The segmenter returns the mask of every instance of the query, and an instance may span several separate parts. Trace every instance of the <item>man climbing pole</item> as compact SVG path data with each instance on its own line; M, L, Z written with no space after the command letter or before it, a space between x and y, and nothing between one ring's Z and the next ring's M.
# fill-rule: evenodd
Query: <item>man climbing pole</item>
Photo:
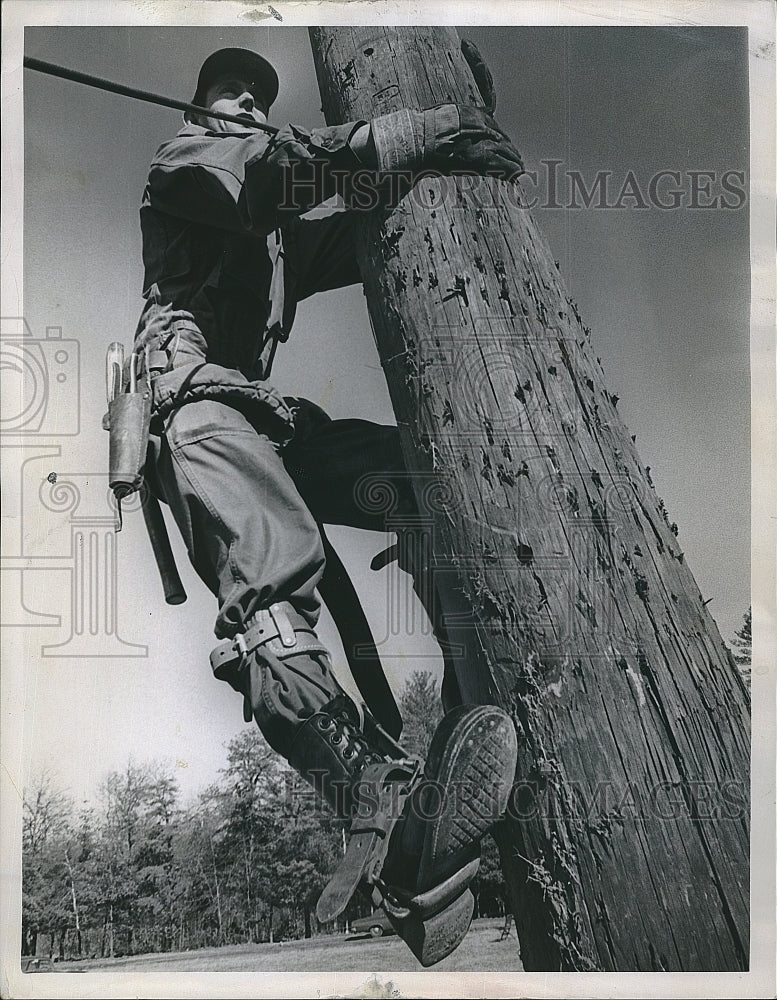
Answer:
M169 504L197 572L219 601L212 671L243 695L246 722L254 718L270 745L320 790L339 815L353 819L349 849L318 905L320 920L336 917L361 885L386 911L423 965L436 963L459 944L471 921L472 897L467 887L477 871L480 840L504 811L514 777L516 750L514 724L502 710L490 705L453 707L439 727L424 766L407 756L365 710L359 711L334 678L328 652L316 634L324 556L318 525L322 522L381 529L383 518L359 509L354 486L368 472L394 479L400 508L411 515L415 505L404 470L396 429L357 420L333 420L308 401L281 397L267 380L276 349L289 335L297 303L310 295L361 280L351 244L349 211L311 220L300 216L361 176L379 186L398 171L408 184L419 169L512 176L521 167L519 155L485 109L448 104L422 111L407 110L311 132L289 124L271 135L260 129L280 87L274 67L249 49L222 49L203 62L192 103L239 120L187 114L185 127L154 156L141 209L146 300L134 346L152 390L153 457L145 471L153 491Z

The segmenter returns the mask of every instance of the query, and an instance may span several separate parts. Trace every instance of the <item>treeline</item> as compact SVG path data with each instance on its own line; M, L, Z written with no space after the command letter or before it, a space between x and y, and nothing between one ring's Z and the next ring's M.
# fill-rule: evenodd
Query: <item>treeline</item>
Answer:
M269 748L256 728L242 730L227 746L227 763L218 781L199 793L194 801L183 805L175 776L158 764L129 762L123 771L109 774L102 783L98 805L76 806L48 773L24 794L22 914L22 954L51 954L60 959L192 949L209 946L296 938L334 929L319 927L314 914L316 901L343 854L346 830L288 765ZM402 740L408 751L424 755L441 715L438 689L430 672L412 672L399 699L405 725ZM505 913L505 888L495 844L487 837L479 877L474 884L477 916ZM733 642L736 661L750 687L751 613L749 609ZM357 895L339 924L369 912L369 903Z
M345 842L344 825L317 801L312 789L269 748L256 728L242 730L227 746L227 763L218 781L199 793L193 802L182 804L176 777L159 764L129 762L124 770L107 775L101 786L98 804L78 808L47 773L24 796L23 857L22 954L51 954L60 959L113 956L305 937L334 928L318 926L314 912L317 899L342 856ZM430 673L413 673L401 697L408 750L424 753L439 716L439 697ZM489 841L477 889L482 913L502 913L504 885L494 845ZM346 921L370 911L368 900L357 897L343 916Z
M244 730L229 743L227 765L220 780L200 793L194 802L183 807L175 778L157 765L129 763L124 771L111 773L101 785L100 805L77 809L47 775L24 797L22 954L36 954L41 948L60 957L111 956L312 935L315 919L312 914L317 898L342 854L343 826L316 803L313 792L266 744L257 730Z

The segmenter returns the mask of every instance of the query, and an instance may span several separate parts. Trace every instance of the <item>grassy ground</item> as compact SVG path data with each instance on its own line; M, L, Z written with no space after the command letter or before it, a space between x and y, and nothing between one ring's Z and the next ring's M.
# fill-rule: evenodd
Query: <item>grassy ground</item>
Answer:
M56 971L145 972L271 972L362 971L417 971L422 968L405 944L396 935L373 939L368 936L321 935L308 940L212 948L189 952L142 955L118 959L104 959L62 963L55 966ZM503 972L522 971L514 928L506 942L498 942L503 923L502 918L485 918L475 921L465 939L456 951L434 967L434 971L498 971Z

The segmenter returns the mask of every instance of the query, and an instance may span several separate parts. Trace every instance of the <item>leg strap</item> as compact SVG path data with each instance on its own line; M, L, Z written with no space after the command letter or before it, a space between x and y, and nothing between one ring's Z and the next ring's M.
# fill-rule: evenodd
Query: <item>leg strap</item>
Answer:
M264 645L280 661L299 654L328 654L328 651L302 616L287 602L279 602L257 612L248 621L246 631L218 644L210 653L211 667L216 678L228 679L248 653Z
M367 766L352 787L352 794L357 808L351 827L351 835L345 855L318 901L316 911L319 922L333 921L344 910L361 883L371 887L377 883L388 851L391 834L402 815L406 801L420 779L420 762L405 760L384 762Z

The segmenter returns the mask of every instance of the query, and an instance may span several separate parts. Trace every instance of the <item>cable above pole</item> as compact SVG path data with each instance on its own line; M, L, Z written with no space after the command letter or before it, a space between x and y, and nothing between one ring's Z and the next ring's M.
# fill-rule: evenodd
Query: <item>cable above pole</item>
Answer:
M248 128L253 127L274 136L278 130L275 126L220 112L165 96L131 87L31 57L24 57L23 64L25 68L130 98L203 116L236 123Z

